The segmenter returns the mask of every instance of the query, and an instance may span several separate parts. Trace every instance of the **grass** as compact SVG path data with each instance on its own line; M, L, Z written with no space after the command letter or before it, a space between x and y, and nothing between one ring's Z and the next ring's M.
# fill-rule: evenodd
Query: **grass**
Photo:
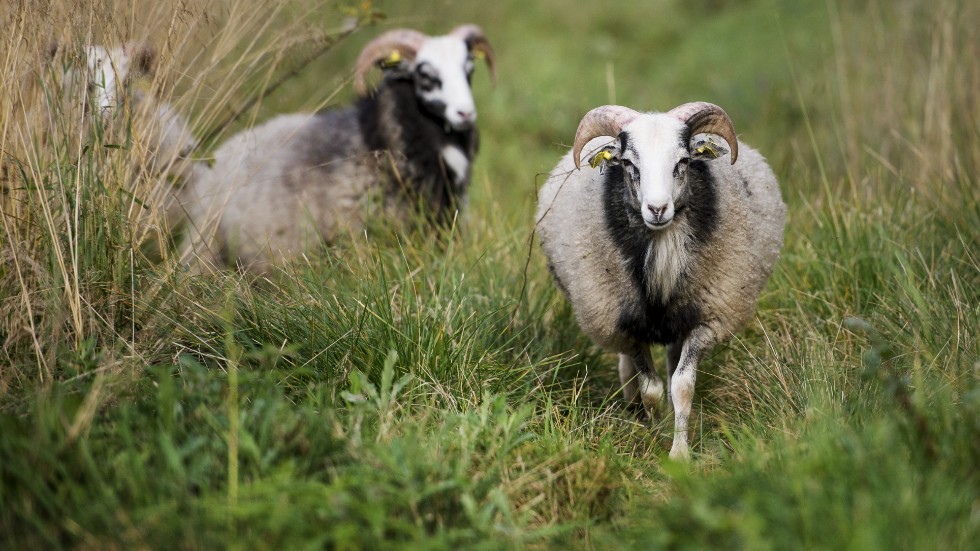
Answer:
M246 2L135 3L133 7L54 1L4 5L0 97L4 177L0 199L0 542L4 548L559 548L970 548L980 535L980 284L978 172L980 57L974 35L980 8L968 1L843 3L627 1L599 10L557 2ZM469 20L482 24L499 55L498 84L493 89L480 69L474 83L483 139L470 205L454 235L439 246L414 234L376 233L323 249L258 282L233 273L191 278L175 263L154 198L163 183L137 170L142 160L128 126L89 123L57 76L71 61L71 44L120 43L144 35L158 50L158 71L146 84L189 116L198 135L215 135L200 155L233 132L279 113L349 102L351 67L360 47L384 28L407 25L437 34ZM752 325L701 364L692 422L694 460L686 466L669 462L670 419L645 425L620 403L614 358L591 345L551 282L532 237L535 186L566 149L583 112L612 101L642 109L663 109L698 98L725 106L741 136L769 156L791 210L785 247ZM252 105L251 99L297 67L304 69ZM48 37L70 46L46 62Z

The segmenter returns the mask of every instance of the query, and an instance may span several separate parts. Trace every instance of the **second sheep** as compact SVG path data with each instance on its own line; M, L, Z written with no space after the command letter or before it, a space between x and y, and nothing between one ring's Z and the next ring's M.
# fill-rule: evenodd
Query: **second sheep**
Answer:
M445 36L430 37L414 30L390 30L366 45L357 62L355 85L363 94L365 73L379 65L386 75L377 90L345 109L280 116L231 138L215 152L215 164L204 176L180 192L190 218L182 253L186 261L215 266L232 265L261 274L280 259L297 256L320 242L330 242L343 233L361 231L368 216L378 215L401 220L422 208L423 216L436 225L451 223L457 209L465 202L472 164L478 147L475 106L470 86L475 59L484 57L493 77L494 53L483 31L475 25L461 25Z

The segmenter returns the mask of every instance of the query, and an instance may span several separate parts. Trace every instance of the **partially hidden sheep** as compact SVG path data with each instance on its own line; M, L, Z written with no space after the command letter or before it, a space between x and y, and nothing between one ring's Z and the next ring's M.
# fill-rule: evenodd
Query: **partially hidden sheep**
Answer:
M594 108L581 120L572 150L559 162L538 194L537 231L551 271L560 289L572 304L580 328L600 346L619 353L619 372L626 400L641 403L653 416L664 393L664 385L653 364L650 343L667 346L667 369L675 419L671 458L686 459L689 454L687 435L698 361L708 352L743 328L754 314L758 297L772 272L782 246L786 210L775 175L759 152L737 141L730 117L717 105L701 102L682 105L666 113L641 113L619 105ZM590 165L582 166L581 155L591 141ZM723 137L731 151L713 140L712 135Z
M362 231L368 217L384 218L383 222L397 224L418 211L433 224L448 225L465 202L478 141L475 106L470 86L475 59L485 58L493 77L493 51L481 28L464 24L444 36L430 37L413 30L391 30L366 45L357 61L355 82L358 92L365 93L365 75L377 65L385 75L376 90L347 108L311 113L283 115L234 136L215 151L213 167L180 194L191 222L181 253L187 262L218 267L231 264L256 273L266 272L273 263L301 254L320 242L329 242L346 233Z
M104 131L114 139L129 145L131 153L139 155L138 168L155 176L164 176L182 182L190 180L194 165L189 158L198 145L187 120L169 103L155 96L146 83L153 74L156 61L156 51L145 43L133 42L121 46L108 48L100 45L85 45L79 53L80 63L69 64L62 80L63 95L70 101L80 101L89 121L102 125ZM55 43L51 48L50 55L54 56L58 47Z
M53 43L48 46L33 94L24 94L28 98L21 129L12 133L18 139L9 146L0 165L3 189L27 189L19 179L20 171L10 168L30 159L29 164L44 164L48 158L59 161L83 151L105 156L111 161L100 166L106 169L122 171L102 177L119 177L118 181L134 198L130 214L142 229L159 236L165 227L176 223L183 218L174 191L192 179L201 168L190 159L198 144L186 119L171 104L154 93L156 51L143 42L131 42L121 46L110 47L94 44L74 47Z

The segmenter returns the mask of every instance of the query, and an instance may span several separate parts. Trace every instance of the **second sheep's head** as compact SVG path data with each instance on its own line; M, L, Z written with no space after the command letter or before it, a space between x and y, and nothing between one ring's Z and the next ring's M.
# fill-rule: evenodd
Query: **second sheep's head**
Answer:
M704 102L682 104L666 113L641 113L629 108L615 105L602 106L589 111L580 122L575 138L573 155L576 167L581 169L581 153L586 144L595 138L612 137L615 141L599 150L595 155L596 163L601 162L621 171L631 194L626 202L639 211L645 225L653 231L668 227L683 204L687 188L687 174L692 162L713 159L729 152L711 140L694 146L691 139L700 134L714 134L724 139L731 150L731 164L735 163L738 153L738 145L731 119L721 107Z
M492 81L495 77L494 68L494 54L489 41L479 26L470 24L457 27L446 35L431 37L415 30L399 29L386 32L365 46L358 59L355 76L355 88L361 96L366 93L365 75L376 65L385 71L387 78L411 79L421 106L432 115L444 121L447 129L461 131L474 127L477 114L470 83L476 59L486 59Z

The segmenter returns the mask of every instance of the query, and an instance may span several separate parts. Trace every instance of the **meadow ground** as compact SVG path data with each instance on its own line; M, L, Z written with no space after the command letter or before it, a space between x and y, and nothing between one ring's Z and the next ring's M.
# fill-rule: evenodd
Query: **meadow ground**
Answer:
M971 549L980 538L980 191L980 41L980 4L969 0L840 2L628 0L594 6L556 0L477 2L429 0L359 2L214 0L151 2L15 0L0 7L0 145L4 169L0 207L0 548L484 548ZM140 159L132 134L103 132L59 96L58 67L70 62L71 44L124 42L142 36L158 50L158 70L147 85L188 115L207 152L231 133L280 113L343 104L352 98L350 78L358 49L383 29L408 25L437 35L462 22L480 23L498 51L498 84L492 88L482 67L473 80L483 140L468 211L443 244L374 227L257 281L231 272L192 278L175 261L169 232L148 199L161 183L133 174ZM692 417L694 458L686 466L667 460L672 419L643 424L620 401L614 358L591 345L550 280L532 234L536 188L569 145L582 113L606 102L659 111L692 100L713 101L730 112L739 136L769 157L790 209L784 252L750 327L701 363ZM45 54L52 39L69 46L51 61Z

